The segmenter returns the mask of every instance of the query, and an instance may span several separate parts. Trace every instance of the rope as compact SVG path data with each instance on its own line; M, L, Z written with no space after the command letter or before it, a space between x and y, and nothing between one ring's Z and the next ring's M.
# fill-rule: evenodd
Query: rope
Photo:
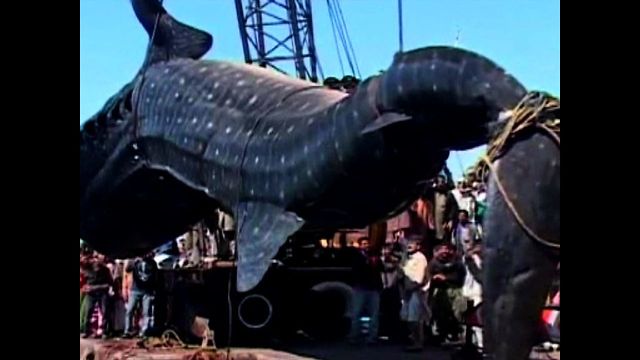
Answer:
M512 111L511 117L501 132L490 142L486 156L492 163L504 155L509 145L520 135L525 131L533 129L544 130L560 147L560 119L543 115L552 115L560 110L560 104L558 100L553 98L549 95L537 92L533 92L526 95L523 99ZM488 167L483 159L476 167L475 174L479 176L479 179L486 179Z
M500 178L499 173L493 163L505 154L510 144L514 142L524 131L535 130L541 130L554 140L560 148L560 121L559 116L560 102L549 95L537 92L533 92L526 95L524 99L513 110L510 118L504 128L489 145L487 152L476 166L475 173L478 178L487 181L489 172L493 173L498 190L521 228L532 238L539 243L550 248L560 250L560 245L544 239L528 226L509 197L507 192Z

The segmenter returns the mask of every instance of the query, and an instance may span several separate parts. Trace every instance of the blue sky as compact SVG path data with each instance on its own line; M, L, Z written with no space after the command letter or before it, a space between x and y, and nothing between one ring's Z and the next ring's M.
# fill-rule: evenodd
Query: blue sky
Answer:
M452 45L459 30L460 36L459 46L476 51L492 59L512 73L528 88L543 90L560 96L560 0L404 0L404 41L406 50L433 45ZM143 59L148 38L133 14L129 0L80 0L80 119L81 123L101 108L105 101L134 76ZM362 75L366 77L388 67L398 46L397 0L340 0L341 6ZM243 62L243 56L233 0L164 0L165 6L179 20L207 31L214 36L214 47L205 58ZM320 63L325 74L342 75L336 52L326 0L313 0L314 27ZM482 149L451 154L448 165L457 178L462 168L474 164Z

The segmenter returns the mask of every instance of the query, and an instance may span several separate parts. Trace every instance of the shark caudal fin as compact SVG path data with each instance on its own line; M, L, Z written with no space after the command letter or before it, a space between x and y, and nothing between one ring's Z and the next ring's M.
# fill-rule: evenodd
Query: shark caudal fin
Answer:
M137 18L148 34L152 42L150 49L144 64L148 65L177 58L185 58L198 59L205 55L211 48L213 43L213 37L206 32L182 23L173 18L164 8L158 0L130 0Z

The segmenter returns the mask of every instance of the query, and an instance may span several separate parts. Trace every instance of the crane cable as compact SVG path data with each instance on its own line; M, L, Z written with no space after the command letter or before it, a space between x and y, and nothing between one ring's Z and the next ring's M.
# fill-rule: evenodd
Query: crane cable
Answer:
M355 76L361 77L361 75L355 54L346 25L342 11L338 1L336 0L327 0L327 6L332 26L333 35L339 62L341 67L342 75L345 76L344 65L342 60L338 38L339 37L344 53L352 74Z
M402 0L398 0L398 20L399 40L399 53L403 52L404 45L403 26L403 7Z
M338 58L341 71L343 77L345 75L344 66L336 34L336 23L335 18L333 12L333 8L331 4L330 0L327 0L327 5L329 13L329 17L331 21L333 37L334 37L334 43L336 47L336 51Z
M338 0L334 0L337 9L339 14L339 18L338 20L342 23L342 27L347 44L353 58L353 63L357 72L358 78L362 78L359 67L355 51L354 51L353 47L348 30L340 4Z

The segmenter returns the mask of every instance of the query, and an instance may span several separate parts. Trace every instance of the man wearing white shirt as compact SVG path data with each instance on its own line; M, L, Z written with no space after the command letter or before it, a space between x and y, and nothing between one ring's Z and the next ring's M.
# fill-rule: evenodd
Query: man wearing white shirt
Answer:
M414 351L418 351L422 349L424 342L424 326L429 317L429 310L426 299L426 291L428 288L428 275L427 271L428 265L427 258L419 251L421 240L419 237L411 237L407 243L407 249L408 255L407 259L401 267L400 272L403 277L401 284L402 302L401 319L407 322L409 327L412 344L407 350Z

